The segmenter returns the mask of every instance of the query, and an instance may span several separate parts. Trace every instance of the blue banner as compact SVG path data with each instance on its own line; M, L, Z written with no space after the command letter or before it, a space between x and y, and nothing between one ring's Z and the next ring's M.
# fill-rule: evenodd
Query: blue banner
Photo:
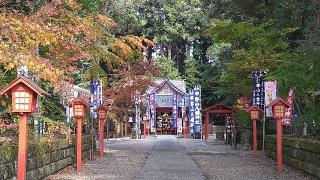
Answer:
M194 115L195 117L195 102L194 91L192 90L188 92L190 93L188 95L189 109L189 129L190 135L193 134L194 134L195 119Z
M155 132L155 128L156 128L155 124L156 120L156 96L153 92L150 96L150 100L151 102L150 106L151 116L150 120L151 128L151 132Z
M200 85L196 85L193 90L194 92L194 115L195 113L194 117L195 121L194 132L200 133L201 131L202 123L201 106L201 89Z
M178 95L176 94L174 94L172 100L172 116L171 127L176 128L177 128L178 112Z
M95 119L97 118L97 114L94 110L98 108L101 104L101 84L99 80L91 80L90 83L90 107L91 117Z
M265 90L264 87L264 78L265 72L263 71L254 71L252 72L253 84L253 99L252 104L259 107L259 108L264 109Z

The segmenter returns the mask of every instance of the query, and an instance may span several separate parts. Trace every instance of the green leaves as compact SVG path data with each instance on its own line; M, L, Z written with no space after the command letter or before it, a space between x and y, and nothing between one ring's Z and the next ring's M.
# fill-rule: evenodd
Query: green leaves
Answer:
M273 26L272 23L268 22L258 25L248 22L243 22L235 23L230 20L225 21L215 20L209 32L213 36L213 40L218 43L228 43L232 44L233 53L233 57L231 61L225 64L226 66L226 73L223 74L220 80L221 83L229 87L229 92L233 94L238 94L250 96L251 92L251 71L256 70L274 71L279 67L278 64L287 62L289 60L287 55L289 46L286 38L288 34L297 30L297 28L290 28L278 29Z

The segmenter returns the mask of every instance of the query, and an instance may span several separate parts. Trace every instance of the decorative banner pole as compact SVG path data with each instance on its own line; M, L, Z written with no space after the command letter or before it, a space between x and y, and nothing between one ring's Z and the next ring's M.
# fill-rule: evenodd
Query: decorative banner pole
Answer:
M69 106L73 108L73 115L77 122L77 148L76 146L77 151L77 155L76 160L77 158L76 167L76 168L78 172L82 170L82 122L86 115L86 111L89 106L89 104L84 100L78 97L79 98L77 98L70 102Z
M290 106L286 101L281 98L277 98L277 99L271 102L268 106L268 107L272 107L273 116L277 121L277 171L281 173L283 168L282 159L282 120L285 116L286 108L289 108Z
M17 180L26 180L26 174L27 152L27 137L28 133L27 129L28 123L28 115L36 111L36 104L37 96L50 95L47 93L32 81L25 77L21 76L16 79L7 86L0 91L0 95L8 94L12 99L12 112L18 114L19 114L19 131L18 154L18 163Z
M249 110L250 111L250 115L251 119L253 122L253 156L256 157L257 151L257 120L259 119L260 113L264 112L260 108L256 106L252 106Z
M99 125L99 134L100 132L99 139L99 147L100 157L103 157L104 155L104 127L105 121L107 118L107 114L108 110L105 106L101 105L103 106L99 106L95 111L98 113Z

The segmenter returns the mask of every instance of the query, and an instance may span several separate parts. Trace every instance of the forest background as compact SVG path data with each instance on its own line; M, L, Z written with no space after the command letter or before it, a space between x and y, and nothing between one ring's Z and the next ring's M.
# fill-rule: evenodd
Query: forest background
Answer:
M42 116L54 120L64 120L65 115L61 100L66 91L64 82L71 82L87 88L91 79L98 78L104 79L106 101L111 102L116 109L111 115L115 118L123 117L132 106L131 94L136 89L145 90L154 78L184 79L189 89L196 84L200 84L202 88L202 108L220 102L236 106L238 97L252 97L252 82L251 71L256 70L266 71L266 80L277 80L279 96L286 97L290 88L294 88L296 104L302 115L295 119L296 125L307 123L312 133L317 133L320 129L320 107L316 102L314 94L320 87L319 71L320 67L319 51L320 3L316 0L153 0L55 0L13 1L5 0L0 2L0 81L2 87L16 77L16 68L23 65L28 67L41 82L41 86L54 95L42 101ZM2 101L2 117L13 117L7 109L7 101Z

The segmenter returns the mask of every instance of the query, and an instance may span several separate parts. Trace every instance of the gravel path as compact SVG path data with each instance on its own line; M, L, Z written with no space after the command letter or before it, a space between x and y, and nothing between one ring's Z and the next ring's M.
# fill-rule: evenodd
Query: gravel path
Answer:
M186 147L186 150L192 158L206 178L207 179L230 180L228 179L245 180L283 180L287 179L302 180L316 179L305 174L301 172L284 165L284 170L282 174L279 174L276 169L276 162L266 157L262 151L258 151L258 158L253 158L251 151L235 150L230 146L215 144L208 144L201 140L187 139L179 139L179 142Z
M127 179L179 179L183 180L212 179L233 179L240 180L289 179L312 179L312 177L306 175L289 167L285 166L283 174L278 174L276 170L276 162L265 157L263 153L259 153L257 158L252 157L251 151L234 150L229 146L214 144L206 144L203 140L187 139L177 139L173 136L158 136L157 138L151 137L147 139L138 140L126 139L110 140L105 142L107 151L104 158L97 157L94 161L84 163L83 170L81 173L77 173L74 168L70 167L63 170L47 178L48 179L87 179L114 179L118 180Z

